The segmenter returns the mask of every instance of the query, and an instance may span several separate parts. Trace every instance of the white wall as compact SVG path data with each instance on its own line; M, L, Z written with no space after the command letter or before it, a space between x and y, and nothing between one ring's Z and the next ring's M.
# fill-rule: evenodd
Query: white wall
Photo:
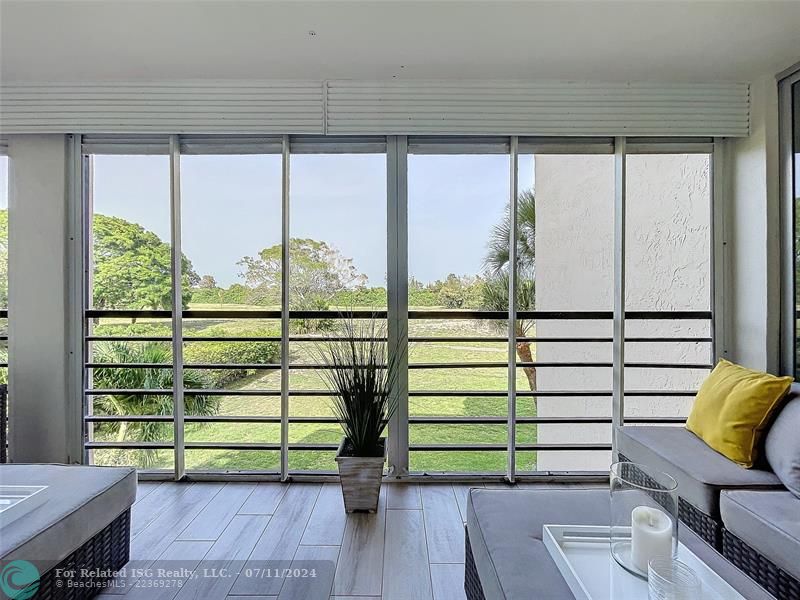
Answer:
M711 302L711 187L710 162L707 155L641 155L629 157L627 176L627 216L626 309L643 311L710 310ZM538 310L612 310L613 286L613 223L614 179L613 156L537 156L535 162L537 217L536 260L536 302ZM710 343L670 342L626 344L626 362L692 363L709 364L712 355ZM612 390L611 368L580 367L543 367L538 372L539 390ZM626 368L626 390L695 390L707 372L703 370ZM537 343L537 362L611 362L611 343L557 343ZM611 397L539 398L539 416L611 416ZM709 337L710 323L693 321L627 321L627 337ZM539 443L610 443L610 425L543 425L538 428ZM538 470L606 470L610 462L610 452L539 452ZM687 416L691 403L691 397L632 397L626 398L626 416ZM611 336L611 321L539 321L536 334L543 337L572 336Z
M776 372L778 367L779 347L780 273L779 221L778 162L777 85L774 76L765 76L751 85L751 137L732 140L728 143L727 171L728 183L726 209L727 240L726 249L726 323L728 354L732 359L752 368Z
M67 374L66 237L66 141L62 135L13 136L9 142L10 171L9 184L9 360L10 402L9 419L10 454L12 462L69 462L68 449L69 423L74 421L67 400Z

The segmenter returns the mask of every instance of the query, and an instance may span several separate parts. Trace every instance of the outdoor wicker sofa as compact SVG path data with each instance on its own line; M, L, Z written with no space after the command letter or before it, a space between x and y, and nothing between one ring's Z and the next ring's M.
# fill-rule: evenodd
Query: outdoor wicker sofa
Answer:
M8 459L8 445L7 441L8 427L7 411L8 407L7 388L7 384L0 384L0 463L6 463Z
M55 599L86 600L103 591L103 584L111 579L110 573L123 567L129 561L130 543L130 514L137 486L135 469L68 465L26 464L0 464L0 486L45 486L43 501L22 517L3 524L0 534L0 567L18 559L32 563L39 572L39 590L35 598L46 600ZM65 570L75 575L64 575Z
M710 448L694 434L681 427L624 426L616 429L620 460L632 461L671 474L678 482L680 519L734 564L780 600L800 600L800 499L787 489L765 461L752 469L744 469ZM800 384L793 384L788 396L772 424L791 418L792 422L784 425L796 429L800 422ZM766 433L767 443L774 428Z

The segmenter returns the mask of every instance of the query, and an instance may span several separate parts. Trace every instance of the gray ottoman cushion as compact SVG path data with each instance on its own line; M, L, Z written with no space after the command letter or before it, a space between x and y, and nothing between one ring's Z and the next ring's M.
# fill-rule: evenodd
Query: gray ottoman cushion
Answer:
M767 460L770 466L783 483L796 497L800 498L800 436L797 431L800 426L800 396L798 396L799 384L792 384L789 401L781 410L767 433L765 445L765 452Z
M779 567L800 580L800 500L787 491L723 491L721 495L720 506L724 527Z
M547 524L586 524L607 525L609 521L609 493L603 490L517 490L471 489L467 509L467 527L477 568L487 600L500 599L509 600L539 598L572 600L574 597L542 542L542 525Z
M46 465L0 464L0 485L47 485L44 502L29 513L4 527L0 536L0 560L24 559L42 564L61 561L111 522L133 504L136 494L136 470L129 468L93 467L71 465Z
M682 427L626 426L617 429L619 452L630 460L672 475L678 483L678 492L680 496L703 512L714 518L719 518L719 494L721 489L779 489L783 487L777 476L770 471L742 468L706 445L700 438Z

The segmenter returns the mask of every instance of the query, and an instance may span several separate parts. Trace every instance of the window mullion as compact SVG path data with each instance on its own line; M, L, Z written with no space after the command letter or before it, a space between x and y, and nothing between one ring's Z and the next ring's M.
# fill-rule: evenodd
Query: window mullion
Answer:
M518 187L518 138L514 135L510 140L510 178L509 215L510 219L509 238L509 272L508 309L509 313L508 322L508 387L507 442L508 446L507 465L507 479L514 484L516 472L516 336L517 294L517 245L518 223L517 205Z
M612 359L613 371L612 394L612 460L616 460L617 447L616 440L616 427L624 425L624 353L625 321L625 240L626 230L625 226L626 208L626 137L616 137L615 142L615 184L614 221L614 289L613 322L613 350Z
M172 322L173 400L174 441L174 478L180 481L185 475L184 430L183 342L182 315L183 308L182 283L181 213L180 190L180 152L179 137L173 134L170 138L170 169L171 191L170 196L171 218L171 240Z
M408 375L408 255L407 136L390 136L387 140L387 325L388 352L397 352L396 363L398 372L393 393L397 408L389 424L388 448L389 468L391 474L396 477L407 476L409 468Z
M280 458L281 480L286 481L288 476L289 392L289 299L290 247L290 143L289 135L284 135L282 141L282 222L281 271L281 373L280 438L281 442Z

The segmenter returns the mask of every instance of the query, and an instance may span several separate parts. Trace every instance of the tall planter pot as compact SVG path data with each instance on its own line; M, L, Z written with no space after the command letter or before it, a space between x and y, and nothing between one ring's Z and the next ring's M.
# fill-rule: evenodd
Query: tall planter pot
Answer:
M373 513L377 511L381 483L386 455L386 449L385 438L381 438L383 452L381 456L372 457L350 456L343 454L347 440L343 438L338 449L335 459L338 466L346 513L359 512L369 512Z

